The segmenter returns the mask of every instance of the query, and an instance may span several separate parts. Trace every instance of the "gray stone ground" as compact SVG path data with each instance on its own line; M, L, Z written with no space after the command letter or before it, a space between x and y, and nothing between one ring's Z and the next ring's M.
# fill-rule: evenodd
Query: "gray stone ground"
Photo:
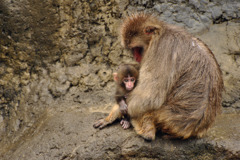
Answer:
M188 159L205 160L212 160L239 159L240 155L240 145L239 141L240 137L240 118L239 114L224 114L219 116L214 126L209 130L207 135L201 139L177 140L166 140L161 137L164 134L158 133L156 140L152 142L148 142L137 136L133 129L123 130L118 121L104 129L101 130L92 128L92 125L95 121L106 116L106 112L112 104L108 103L107 105L91 106L82 106L80 105L68 106L68 104L61 104L62 109L52 110L46 111L43 117L38 121L38 125L33 127L30 131L19 140L15 145L10 147L6 153L2 155L1 159L36 160L61 160L104 159L164 159L173 160L177 159L182 160Z

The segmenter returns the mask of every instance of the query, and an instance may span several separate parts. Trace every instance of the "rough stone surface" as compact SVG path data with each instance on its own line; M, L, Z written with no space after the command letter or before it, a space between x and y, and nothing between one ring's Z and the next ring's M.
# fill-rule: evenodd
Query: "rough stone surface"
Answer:
M177 159L221 159L236 158L239 154L240 147L236 142L240 140L238 126L239 122L240 104L240 7L239 0L191 0L187 1L179 0L131 0L80 0L67 1L63 0L37 0L33 1L25 0L18 1L2 0L0 4L0 147L0 153L1 159L96 159L100 157L104 159ZM124 17L137 11L151 13L158 16L160 20L183 27L201 39L211 48L219 63L223 74L225 89L223 100L223 115L213 128L209 131L209 135L205 138L200 140L176 141L162 140L160 135L155 142L148 143L140 138L131 130L121 130L118 124L101 131L92 129L93 121L103 116L102 112L107 113L113 102L114 84L112 78L112 74L119 64L132 61L132 56L126 51L122 49L118 38L119 26ZM235 121L228 117L232 117Z
M23 139L19 141L17 145L11 148L10 151L15 151L4 155L4 159L14 159L23 160L27 159L31 160L52 159L50 160L69 159L67 160L74 159L74 160L81 159L168 159L173 160L177 159L181 160L190 159L203 160L210 159L238 159L240 155L240 146L239 142L240 136L240 116L236 114L226 114L219 116L214 126L209 130L208 135L201 139L177 140L167 140L161 138L162 134L158 133L156 140L152 142L148 142L137 136L133 129L123 130L118 122L102 130L94 129L91 125L98 119L107 115L99 112L90 112L87 108L76 109L76 106L72 106L71 108L59 111L53 110L48 110L43 118L39 120L39 125L25 135Z

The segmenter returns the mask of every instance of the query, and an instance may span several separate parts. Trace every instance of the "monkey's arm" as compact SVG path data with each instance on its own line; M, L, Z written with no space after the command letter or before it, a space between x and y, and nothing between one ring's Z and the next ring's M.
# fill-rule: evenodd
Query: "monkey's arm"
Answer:
M122 115L119 108L118 104L115 104L112 109L108 116L105 118L101 119L94 123L93 127L95 128L99 128L101 129L103 128L109 124L113 123L116 119L121 118L121 114Z
M124 99L122 99L119 103L119 107L120 111L122 114L122 115L126 115L128 110L128 107Z
M165 101L168 93L171 89L177 79L174 74L169 74L173 72L177 72L175 66L177 66L174 57L176 55L169 54L169 46L166 50L164 47L169 45L165 44L165 39L163 44L157 42L161 41L157 37L153 37L148 49L144 60L141 65L139 77L139 81L135 88L130 94L127 100L128 108L128 114L132 117L136 117L141 115L147 112L152 110L156 110L162 107L162 105ZM162 57L160 58L157 57Z
M121 113L123 114L121 115L126 115L127 113L128 107L126 103L126 100L125 95L127 94L126 91L123 91L122 88L119 87L116 92L115 95L115 99L117 103L118 105L119 103L119 108Z

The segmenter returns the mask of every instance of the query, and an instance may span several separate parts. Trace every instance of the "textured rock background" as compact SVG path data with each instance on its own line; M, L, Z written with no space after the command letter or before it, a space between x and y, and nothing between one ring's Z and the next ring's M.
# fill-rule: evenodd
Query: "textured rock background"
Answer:
M100 137L96 137L95 131L91 128L92 124L82 122L77 118L75 123L70 123L75 119L68 115L76 112L84 112L78 116L90 122L104 116L95 112L107 112L113 103L114 85L112 79L112 74L120 63L125 63L131 61L132 56L121 48L118 37L119 26L123 17L137 11L142 11L158 15L161 20L183 27L204 41L211 48L217 59L223 72L225 90L223 104L224 113L236 114L240 112L240 0L198 0L191 0L187 1L179 0L163 0L157 1L147 0L80 0L37 0L33 1L29 0L14 1L8 0L1 0L0 5L0 137L0 154L7 159L14 153L13 160L20 155L28 159L43 159L49 157L53 159L72 159L77 157L81 160L81 154L85 158L90 158L79 150L73 151L79 155L70 157L73 148L81 144L79 140L71 147L67 134L77 134L83 142L88 131L94 136L89 141L93 142L98 138L105 138L99 142L100 145L112 143L108 138L110 134L117 132L122 129L114 127L107 131L103 130ZM57 138L51 141L47 138L41 146L45 149L49 145L59 144L59 146L52 146L53 152L47 152L50 150L33 150L27 154L24 147L29 144L36 145L45 137L41 137L38 141L36 135L44 133L50 137L60 133L66 129L61 139ZM116 139L117 150L110 150L104 158L120 157L135 157L127 155L121 156L121 146L117 146L120 142ZM53 121L50 117L59 117L63 116L69 124L63 125L61 129L54 129L53 125L61 125L66 123L62 119ZM122 131L123 134L116 134L112 139L123 135L123 140L130 139L127 135L135 136L134 132ZM138 151L149 148L149 144L143 144ZM230 150L232 158L240 153ZM144 154L138 154L133 153L136 157L148 157ZM143 140L132 140L132 145ZM184 156L183 151L177 154ZM43 132L42 128L46 128L47 132ZM165 146L169 144L164 141Z

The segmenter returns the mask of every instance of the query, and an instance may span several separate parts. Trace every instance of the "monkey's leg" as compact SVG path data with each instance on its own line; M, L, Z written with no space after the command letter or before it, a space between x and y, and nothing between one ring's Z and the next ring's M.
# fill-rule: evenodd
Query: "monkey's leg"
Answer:
M135 118L137 119L132 119L132 121L131 122L136 132L145 139L150 141L155 139L156 129L154 122L154 118L152 113L147 113L145 114L141 117Z
M94 123L93 127L95 128L99 128L101 129L108 125L109 124L113 123L116 119L121 117L121 112L120 112L118 104L115 104L112 109L108 116L106 118L98 120L98 121Z
M167 104L169 105L163 105L161 109L157 110L154 111L154 113L155 117L154 117L157 128L161 129L162 132L167 134L169 134L164 136L164 138L173 139L186 139L192 136L195 137L200 137L207 130L202 127L202 124L205 125L206 123L201 123L200 118L196 118L198 117L196 115L192 115L189 113L186 114L180 110L179 105ZM177 113L176 112L175 110L181 111L181 114ZM201 129L200 131L196 129Z

